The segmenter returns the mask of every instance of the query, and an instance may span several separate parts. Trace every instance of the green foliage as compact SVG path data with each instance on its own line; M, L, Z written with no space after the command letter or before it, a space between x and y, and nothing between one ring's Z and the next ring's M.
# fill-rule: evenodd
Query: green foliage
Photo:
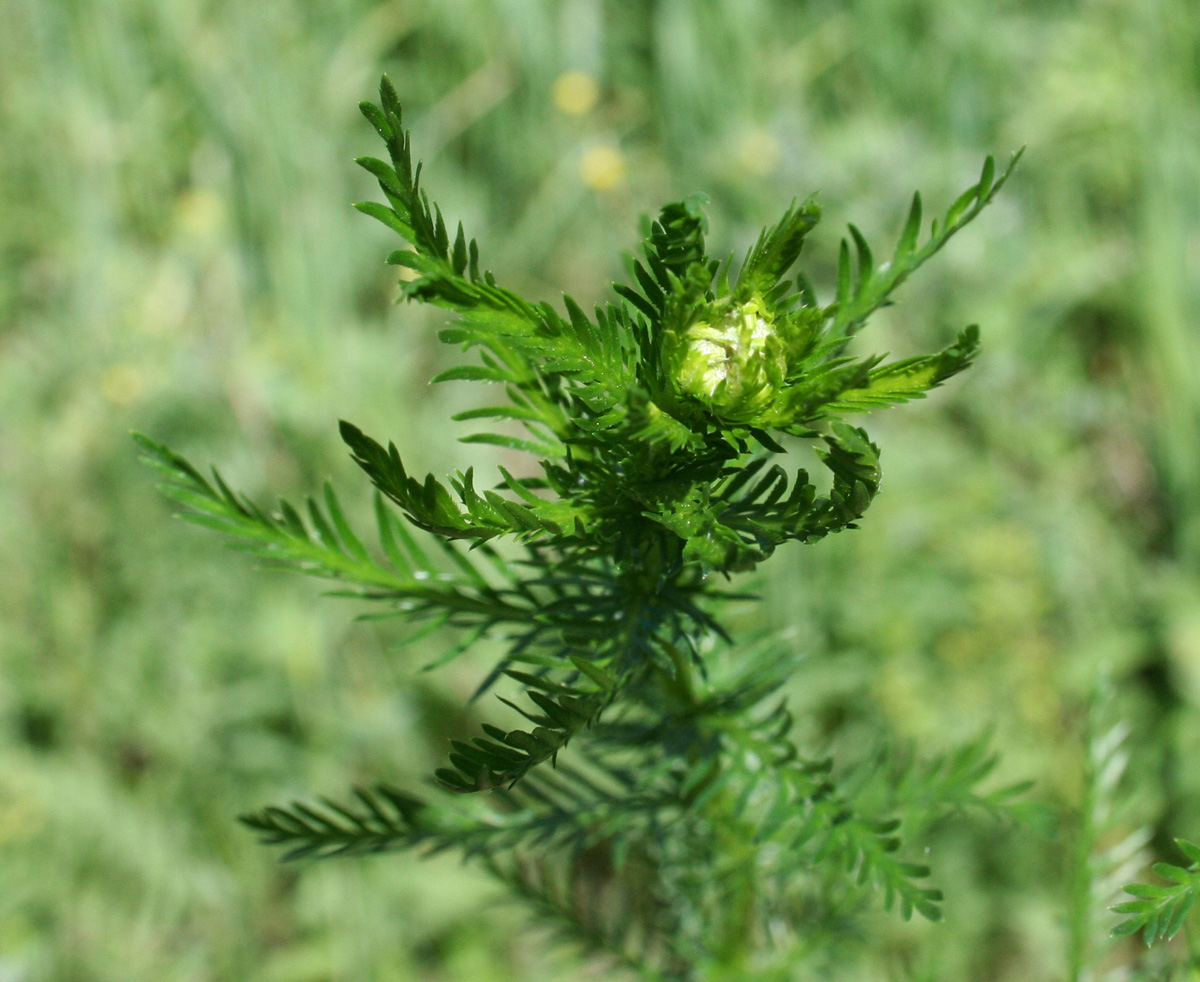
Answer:
M591 312L641 208L704 188L715 254L748 247L797 191L818 188L827 219L853 217L885 260L914 187L948 206L989 150L1027 141L1036 152L972 231L903 287L857 343L907 356L950 342L944 328L981 320L986 347L971 377L895 418L866 421L888 473L863 532L778 551L755 586L762 604L721 611L739 642L755 630L783 631L800 659L786 690L802 744L847 766L882 745L952 746L994 720L1000 784L1027 773L1063 821L1053 842L958 818L904 837L929 849L949 917L934 929L888 917L808 922L838 939L836 954L790 975L866 982L1060 982L1066 857L1077 813L1080 706L1096 666L1114 678L1132 760L1096 857L1143 829L1167 861L1199 807L1194 626L1200 588L1197 279L1187 260L1198 229L1200 103L1190 2L798 4L785 0L514 3L480 0L435 3L191 0L9 0L0 32L0 336L0 402L0 972L33 982L367 979L383 982L561 982L594 975L515 927L520 906L479 908L497 891L480 864L405 855L301 867L281 864L230 818L244 808L380 779L414 790L454 737L503 711L491 698L460 708L497 647L486 641L444 672L418 672L472 636L436 631L393 651L411 627L388 604L348 603L386 618L347 624L347 603L314 603L314 590L341 585L261 570L163 517L124 433L150 432L194 460L218 459L229 482L265 506L333 481L350 522L374 555L372 507L329 424L336 414L396 441L419 477L473 464L490 488L495 460L525 477L506 449L438 443L472 431L446 415L505 401L500 386L423 385L456 354L436 341L437 309L390 305L389 230L347 207L368 185L349 157L370 150L354 103L385 67L396 81L439 202L464 222L504 284L544 299L559 285ZM1139 982L1186 978L1184 942L1098 944L1081 977L1123 972ZM1119 884L1154 878L1141 858L1121 875L1098 863L1091 903L1097 942L1109 933ZM834 295L837 249L826 224L810 237L803 264L823 299ZM600 95L587 113L560 109L554 79L583 67ZM598 147L626 164L613 185L597 190L580 168Z
M835 767L832 759L809 759L779 692L789 659L735 644L715 615L728 596L713 584L754 569L786 541L810 543L857 526L880 486L879 452L866 433L839 418L917 398L971 364L979 333L969 327L943 352L894 362L844 353L852 335L907 277L982 209L1006 181L1018 157L997 180L992 160L920 246L921 206L916 197L891 263L876 268L868 245L852 225L856 268L843 242L836 299L822 305L805 275L788 276L821 214L810 198L762 233L731 280L728 263L707 256L701 198L668 204L650 226L627 283L589 315L567 296L561 314L549 303L533 303L498 285L460 224L454 236L424 190L394 88L383 79L380 104L361 108L387 146L390 162L360 157L388 201L357 206L409 242L387 260L409 271L400 283L404 298L448 309L457 319L439 337L480 357L434 379L502 384L511 404L458 414L516 422L528 435L484 431L465 439L534 455L541 476L518 476L501 467L497 486L479 489L471 468L447 479L411 476L398 452L343 421L342 438L375 487L380 559L354 533L335 495L268 513L146 436L136 439L187 519L223 533L262 559L341 583L352 596L392 605L398 613L502 641L506 651L478 691L515 684L521 695L500 700L527 721L522 729L482 723L482 735L452 740L447 764L433 775L446 795L426 799L386 786L356 792L353 802L268 808L243 820L292 858L414 849L474 856L543 919L626 965L681 981L711 970L787 972L814 941L806 925L811 910L862 911L877 895L885 908L939 920L942 896L899 833L968 807L1002 813L1018 789L980 792L993 762L978 743L929 765ZM789 453L787 441L807 441L829 473L826 489L772 461ZM391 511L391 505L434 543L437 565ZM893 785L881 812L878 789Z
M281 500L278 512L271 515L229 489L216 470L211 484L183 458L142 434L134 434L144 461L169 478L160 488L164 494L182 506L181 518L235 538L234 544L274 566L289 567L311 575L346 583L345 595L397 602L411 618L432 617L438 622L490 627L503 622L527 622L533 618L527 595L490 585L479 564L459 553L445 540L435 540L446 562L434 565L413 537L377 497L375 510L378 534L385 561L373 559L349 525L331 485L325 485L324 507L309 497L304 508L308 520L293 506ZM504 569L493 553L485 552L493 569Z
M1137 899L1120 903L1110 909L1125 917L1111 932L1118 937L1135 934L1140 931L1147 946L1160 939L1169 941L1179 932L1200 891L1200 846L1184 839L1175 839L1176 845L1192 863L1186 868L1163 862L1153 863L1152 871L1170 884L1131 883L1125 886L1124 891Z

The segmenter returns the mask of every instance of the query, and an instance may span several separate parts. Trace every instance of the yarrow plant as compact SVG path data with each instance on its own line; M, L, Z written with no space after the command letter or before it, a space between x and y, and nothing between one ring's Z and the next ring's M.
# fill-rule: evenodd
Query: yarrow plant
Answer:
M321 499L268 512L148 437L136 438L188 519L226 534L264 560L338 582L343 591L395 609L420 628L463 631L444 661L485 637L502 639L506 651L478 689L496 692L522 725L489 723L454 740L429 789L363 788L344 800L273 807L244 816L245 823L294 859L402 850L457 851L484 866L545 924L647 979L787 979L820 948L822 934L875 904L936 920L942 898L920 856L922 831L943 814L973 808L998 814L1021 788L980 789L995 762L979 742L929 762L895 759L857 770L809 750L780 692L794 662L780 643L735 640L721 624L731 575L754 570L785 542L810 543L857 526L880 487L879 449L848 417L920 397L970 365L979 341L973 326L937 353L895 361L849 353L850 341L907 277L979 214L1009 178L1019 153L999 175L989 157L979 178L924 235L919 194L889 261L878 266L857 228L841 246L835 298L823 303L803 273L790 273L821 213L812 198L794 206L760 235L739 266L707 255L701 197L668 204L650 224L629 281L589 315L567 296L560 306L528 300L498 284L459 225L454 235L422 187L395 91L385 77L379 105L361 106L391 158L358 160L377 178L385 200L357 205L408 243L387 260L409 272L399 283L404 299L437 305L455 315L440 339L479 356L434 379L486 382L503 389L506 402L455 416L516 422L524 436L487 431L464 438L530 454L539 476L517 476L502 467L494 487L481 487L472 468L447 478L412 476L398 451L343 421L340 434L374 486L378 551L365 546L328 485ZM789 442L813 444L828 477L785 468Z

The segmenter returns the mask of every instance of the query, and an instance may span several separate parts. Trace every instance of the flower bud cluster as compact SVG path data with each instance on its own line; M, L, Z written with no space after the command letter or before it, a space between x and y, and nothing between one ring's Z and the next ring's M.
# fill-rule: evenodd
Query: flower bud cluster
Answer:
M697 399L718 416L732 421L747 422L767 406L783 383L787 365L783 343L778 336L773 317L759 300L750 300L713 319L695 321L683 333L675 370L675 379L680 391Z

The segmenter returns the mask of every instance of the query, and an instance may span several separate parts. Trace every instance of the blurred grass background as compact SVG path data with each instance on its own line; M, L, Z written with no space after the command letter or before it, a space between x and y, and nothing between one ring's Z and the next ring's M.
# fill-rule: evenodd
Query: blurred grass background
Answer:
M284 868L233 821L240 810L376 779L411 783L438 758L477 671L469 662L432 677L416 672L432 649L397 651L388 626L354 623L355 608L293 578L253 569L208 536L170 521L126 435L136 427L223 471L258 500L313 491L329 475L361 511L370 499L336 439L339 416L398 440L415 470L444 471L480 454L454 444L446 415L477 395L467 386L424 384L454 356L433 339L437 316L394 306L389 234L348 206L376 193L350 158L379 150L355 106L388 70L403 97L432 194L478 238L486 261L506 283L541 297L600 298L643 212L696 189L711 195L714 251L741 248L795 196L819 190L827 219L808 252L809 269L828 285L842 223L853 219L880 248L893 241L914 188L939 210L974 179L983 156L1029 145L1026 161L1000 199L873 322L868 344L905 356L980 321L987 346L977 367L931 400L867 422L884 446L885 490L861 532L779 554L755 621L790 632L804 662L795 699L815 728L864 744L883 739L936 748L993 724L1008 777L1033 776L1065 822L1057 842L968 821L943 827L933 845L951 923L902 931L888 918L843 966L854 979L1048 980L1065 978L1071 813L1079 797L1088 697L1099 679L1116 684L1103 712L1130 725L1134 758L1112 840L1147 822L1167 859L1170 834L1200 837L1200 153L1200 13L1192 0L434 0L0 0L0 979L4 982L370 982L598 979L512 927L520 921L470 868L403 858Z

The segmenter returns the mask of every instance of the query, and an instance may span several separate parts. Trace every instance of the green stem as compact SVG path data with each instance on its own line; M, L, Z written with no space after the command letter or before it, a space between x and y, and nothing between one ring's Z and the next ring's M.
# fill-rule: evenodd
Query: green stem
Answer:
M677 646L664 641L663 646L671 660L674 673L674 677L671 682L684 707L688 710L696 708L699 703L696 692L695 685L694 671L689 659Z
M716 947L720 976L741 982L748 970L753 943L757 889L755 873L756 850L753 844L753 829L733 819L734 802L726 791L719 794L705 804L705 810L718 833L715 854L730 859L729 868L738 870L729 879L730 895L723 924L716 925L718 937ZM672 660L673 678L663 671L664 680L687 712L699 707L701 702L696 689L694 668L686 654L675 645L664 643L663 648ZM689 797L694 801L720 775L720 770L714 770L708 778L692 791ZM695 764L703 751L702 741L696 740L688 752L689 763Z

